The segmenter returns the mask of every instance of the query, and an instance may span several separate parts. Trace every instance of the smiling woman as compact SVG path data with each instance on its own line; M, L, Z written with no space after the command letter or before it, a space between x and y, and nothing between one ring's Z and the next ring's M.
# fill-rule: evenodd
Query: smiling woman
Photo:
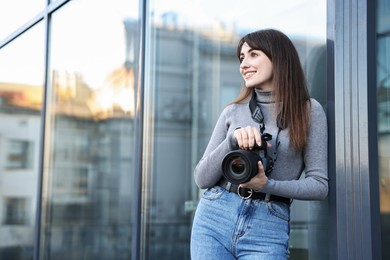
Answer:
M328 194L327 151L327 122L323 107L314 99L310 99L298 55L290 39L282 32L272 29L264 29L247 34L238 42L237 53L244 82L240 97L233 103L224 108L217 122L205 151L194 171L195 181L200 189L206 189L201 198L193 222L191 244L191 258L196 260L216 258L221 259L238 259L245 257L268 259L287 259L289 255L290 213L291 200L324 200ZM225 155L233 151L244 152L253 151L258 153L258 160L246 164L245 169L234 175L244 175L252 169L258 170L248 178L237 178L245 181L233 182L223 163ZM240 222L252 224L248 226L236 224ZM278 207L277 213L271 208ZM305 178L300 179L304 171ZM210 194L216 195L212 200Z
M274 87L275 65L282 66L285 60L271 55L248 40L246 45L240 51L242 61L240 66L236 56L237 45L244 34L254 29L273 28L286 32L293 42L300 57L312 96L322 102L326 99L325 61L326 25L326 1L257 1L247 0L243 2L231 1L215 1L204 3L197 1L176 1L164 0L152 3L149 11L149 32L147 39L150 49L146 50L146 63L149 69L145 71L145 97L147 121L144 127L147 142L143 147L143 152L149 155L151 167L146 169L145 175L148 179L146 188L150 193L144 209L148 217L144 224L143 245L151 258L168 259L190 259L187 249L194 211L202 191L194 184L192 173L203 154L222 109L238 95L242 85L270 89ZM326 225L324 208L317 202L305 202L295 201L291 207L290 259L307 259L310 253L316 259L327 259L326 248L327 239L326 232L317 232ZM220 169L221 165L216 158L210 169ZM286 131L281 131L280 138L286 138ZM280 75L287 75L285 70L281 72L277 70ZM258 16L259 9L266 15ZM321 190L320 198L326 193ZM320 242L325 247L318 248ZM209 195L214 198L212 189ZM251 8L242 8L243 4ZM280 149L286 145L282 142ZM279 158L284 157L280 151ZM312 20L313 13L317 17ZM184 204L184 211L180 210ZM221 156L225 154L216 152Z
M262 51L253 49L245 42L242 46L239 61L240 59L240 72L244 79L245 83L245 87L249 88L254 87L264 90L273 90L273 67L272 63L268 57Z
M0 124L0 259L161 259L190 259L190 244L192 221L202 192L194 182L193 172L206 147L221 111L240 93L240 86L275 89L276 60L264 49L260 50L248 40L242 51L241 74L236 55L238 41L250 31L273 27L286 33L298 51L311 94L325 106L326 0L267 1L263 0L187 0L142 1L138 0L55 0L19 1L5 0L0 2ZM324 209L323 205L295 201L291 207L290 259L326 259L328 241ZM289 216L284 205L273 204L270 209L279 216L278 222L284 223ZM280 142L278 160L283 161L286 142ZM212 189L206 197L216 199L221 194ZM287 140L286 131L281 131L279 140ZM269 148L273 157L274 145ZM288 201L279 198L281 204ZM221 168L216 160L215 167Z

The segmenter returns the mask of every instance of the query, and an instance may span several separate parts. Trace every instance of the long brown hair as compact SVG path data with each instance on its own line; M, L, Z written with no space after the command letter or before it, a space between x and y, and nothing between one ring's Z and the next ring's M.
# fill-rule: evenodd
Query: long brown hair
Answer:
M261 51L267 55L273 65L273 77L274 89L273 93L276 101L280 101L280 107L278 112L289 128L290 141L295 148L302 150L306 147L309 129L310 97L308 92L306 80L303 71L298 54L291 40L282 32L272 29L266 29L249 33L240 40L237 49L237 56L239 60L242 46L245 42L252 48ZM253 88L243 87L240 94L232 103L240 103L248 99L253 91Z

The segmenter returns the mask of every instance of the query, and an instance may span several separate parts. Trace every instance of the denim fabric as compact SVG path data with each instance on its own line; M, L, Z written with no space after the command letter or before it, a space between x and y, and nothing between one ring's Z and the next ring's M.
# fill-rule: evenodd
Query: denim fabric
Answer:
M208 189L202 195L195 214L192 228L191 243L191 260L228 260L232 259L249 260L272 260L287 259L289 254L288 249L288 245L290 226L289 222L290 218L290 206L281 202L268 202L248 199L248 200L241 199L237 194L228 191L216 185L215 187Z

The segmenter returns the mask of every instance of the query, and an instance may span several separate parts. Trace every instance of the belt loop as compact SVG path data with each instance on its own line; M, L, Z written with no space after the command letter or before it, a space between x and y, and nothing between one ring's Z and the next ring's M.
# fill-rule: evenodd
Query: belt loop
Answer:
M226 189L229 193L232 186L232 183L230 182L228 182L226 186Z
M269 194L267 193L264 199L265 202L269 202L270 200L271 194Z

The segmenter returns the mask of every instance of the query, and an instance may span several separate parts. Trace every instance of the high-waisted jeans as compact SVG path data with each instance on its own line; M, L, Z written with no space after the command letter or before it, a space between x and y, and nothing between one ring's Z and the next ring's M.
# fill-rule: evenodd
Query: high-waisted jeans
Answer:
M290 228L290 206L281 202L268 202L260 200L242 199L235 193L229 192L218 186L205 190L199 203L195 214L192 228L191 243L191 260L228 260L232 259L249 260L272 260L287 259L289 254L288 248L288 244Z

